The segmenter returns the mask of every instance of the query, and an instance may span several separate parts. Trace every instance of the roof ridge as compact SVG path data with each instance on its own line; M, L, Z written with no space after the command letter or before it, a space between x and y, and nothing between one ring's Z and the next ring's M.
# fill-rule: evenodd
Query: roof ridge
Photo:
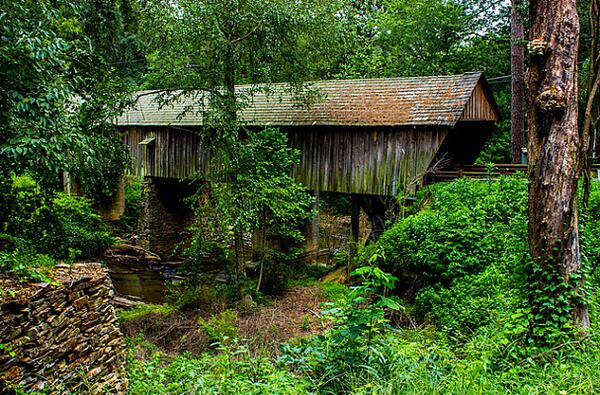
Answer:
M479 71L473 71L460 74L430 76L396 77L355 78L345 79L336 79L312 80L303 82L303 85L331 83L331 84L350 83L368 82L391 81L427 80L430 79L457 79L461 77L477 76L479 77L483 76L483 72ZM205 89L166 88L164 89L147 89L136 91L135 94L140 94L178 92L200 92ZM292 86L291 82L259 82L261 83L243 84L236 85L236 89L253 88L255 87Z
M387 125L431 125L454 126L459 119L476 86L485 78L481 72L470 72L456 75L337 80L307 81L303 87L307 93L312 89L323 92L305 104L302 100L304 96L293 91L293 86L289 83L238 85L237 90L256 90L247 102L248 106L240 110L240 118L250 125L357 125L366 126ZM204 108L200 101L204 93L200 90L144 90L136 93L136 105L115 120L118 125L201 125ZM166 105L157 99L163 92L168 99L170 94L177 98ZM186 108L192 110L185 113Z

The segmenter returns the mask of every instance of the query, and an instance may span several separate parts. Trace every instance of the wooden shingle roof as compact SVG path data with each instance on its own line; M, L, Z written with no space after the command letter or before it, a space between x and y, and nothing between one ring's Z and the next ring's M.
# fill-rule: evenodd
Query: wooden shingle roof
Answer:
M305 89L317 93L312 96L292 94L288 84L274 84L267 86L240 86L236 88L242 97L246 97L246 104L239 114L240 119L247 125L300 126L305 125L380 126L432 125L453 127L459 120L479 120L496 121L499 117L499 111L481 73L468 73L463 75L427 77L320 81L305 84ZM202 126L203 114L208 98L208 94L198 91L171 95L178 97L165 104L164 94L157 91L143 91L137 93L136 104L116 119L116 124L123 126L133 125L144 126ZM474 113L479 119L472 118Z

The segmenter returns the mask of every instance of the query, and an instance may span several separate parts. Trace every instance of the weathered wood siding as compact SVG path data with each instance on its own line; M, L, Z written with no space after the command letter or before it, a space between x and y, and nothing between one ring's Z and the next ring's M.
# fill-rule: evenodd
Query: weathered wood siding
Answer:
M421 184L425 174L447 133L443 128L418 129L414 128L313 128L287 131L291 146L301 151L301 163L294 171L295 178L311 190L355 194L365 194L395 196L400 192L413 189L416 184Z
M416 185L421 184L425 174L448 132L445 128L428 128L400 127L396 128L318 127L287 128L290 146L301 151L301 164L294 169L294 177L309 189L350 194L395 195L400 192L413 190ZM207 153L197 135L188 131L163 127L130 127L126 136L126 143L130 149L132 160L131 172L135 175L170 178L183 178L196 172L205 173L209 170ZM151 145L139 145L143 140L153 136L155 140Z
M202 141L192 130L188 131L179 129L151 126L153 127L128 127L125 138L125 142L131 152L132 163L130 171L133 175L169 178L183 178L198 172L204 173L208 171L209 166L207 150L203 149ZM151 145L139 145L143 140L152 136L156 139Z
M460 119L460 121L490 121L494 122L499 120L499 115L496 108L492 105L493 101L491 100L489 90L485 89L483 82L479 82L476 86L464 109Z

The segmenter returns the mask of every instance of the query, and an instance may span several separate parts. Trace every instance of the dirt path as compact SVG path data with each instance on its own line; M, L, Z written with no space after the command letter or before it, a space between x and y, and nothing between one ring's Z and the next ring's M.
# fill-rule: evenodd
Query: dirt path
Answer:
M320 305L324 300L321 294L321 289L317 286L310 287L295 287L287 290L285 294L275 300L271 306L263 306L254 313L238 317L238 325L241 337L248 339L249 345L251 349L273 355L278 353L279 345L295 338L301 338L317 334L325 330L325 323L319 318Z
M317 286L303 287L298 286L289 289L282 295L273 299L272 304L260 306L253 312L243 314L238 311L235 324L239 330L239 338L248 346L252 353L274 356L278 354L280 345L294 338L307 337L322 332L325 328L325 324L319 319L320 304L325 300L322 295L321 288ZM197 311L178 312L165 316L158 314L149 314L121 325L126 336L134 337L140 333L144 333L144 338L157 346L163 352L173 355L187 351L193 354L199 354L209 349L210 341L201 327L198 323L199 318L207 321L210 317Z

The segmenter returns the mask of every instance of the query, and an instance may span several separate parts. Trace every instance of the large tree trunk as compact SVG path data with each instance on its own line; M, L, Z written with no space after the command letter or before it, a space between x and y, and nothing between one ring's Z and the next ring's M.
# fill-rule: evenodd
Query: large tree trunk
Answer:
M589 198L591 183L591 167L596 155L598 138L597 128L600 115L600 43L599 39L600 21L600 0L591 0L589 13L590 23L591 39L588 83L587 87L588 93L588 97L585 109L584 125L582 136L582 156L583 162L581 166L584 172L584 192L582 205L584 209L587 209Z
M527 99L529 135L528 151L529 155L529 242L532 259L541 270L537 272L537 289L547 293L551 286L549 282L552 275L560 276L576 293L581 285L579 280L574 280L571 275L580 269L580 257L577 210L577 194L579 159L579 134L577 124L577 59L579 32L579 21L575 0L530 0L530 13L529 67L527 77ZM569 306L572 312L572 322L582 327L589 325L588 308L578 299L569 294ZM551 313L536 305L540 300L532 297L534 313L543 311L545 315Z
M511 0L512 5L511 18L511 95L511 131L512 163L521 163L521 157L522 149L525 145L525 108L524 104L525 98L525 59L524 40L525 36L524 29L523 18L518 7L520 0Z

